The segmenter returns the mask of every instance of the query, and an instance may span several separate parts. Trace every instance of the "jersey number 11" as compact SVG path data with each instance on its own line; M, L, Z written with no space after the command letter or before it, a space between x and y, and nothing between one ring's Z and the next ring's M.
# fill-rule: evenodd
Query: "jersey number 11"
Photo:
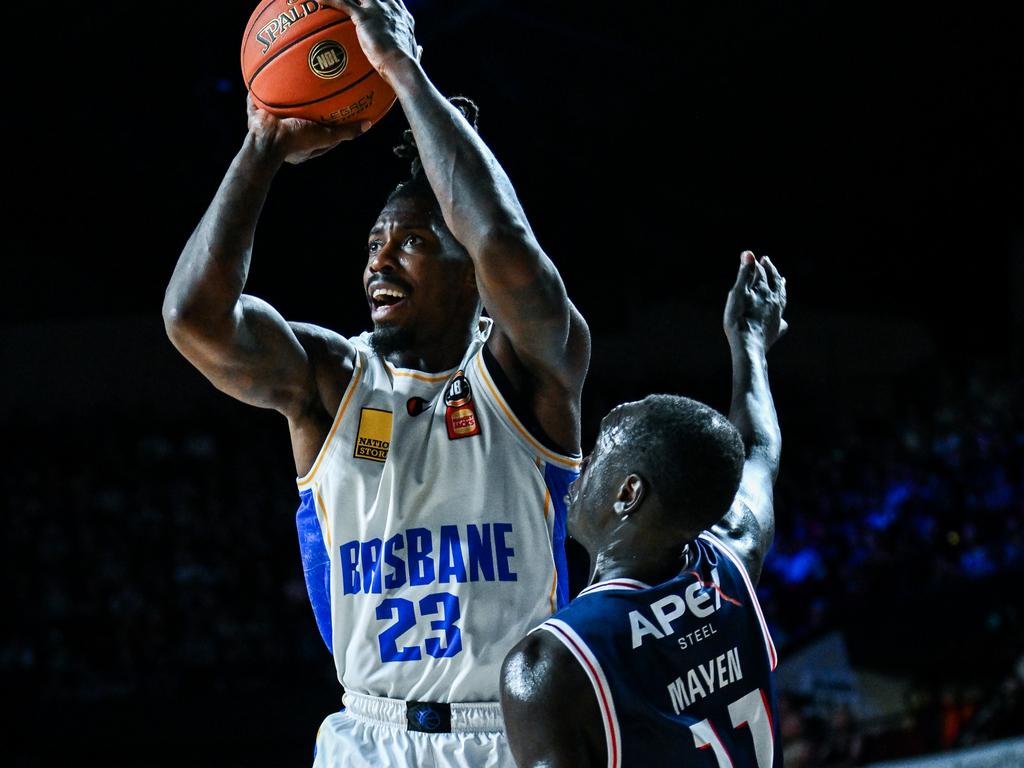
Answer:
M755 756L758 768L772 768L774 755L773 730L770 711L762 689L754 689L727 706L733 728L738 729L744 726L748 727L753 741ZM708 718L690 726L696 747L701 750L711 749L717 760L719 768L733 768L733 763L714 726Z

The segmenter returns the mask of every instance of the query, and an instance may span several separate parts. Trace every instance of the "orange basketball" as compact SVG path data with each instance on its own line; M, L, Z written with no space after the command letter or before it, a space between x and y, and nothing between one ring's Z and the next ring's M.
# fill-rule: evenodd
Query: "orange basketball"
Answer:
M257 106L281 117L299 117L327 124L338 124L368 120L374 123L388 111L395 101L395 94L370 64L359 45L353 22L347 13L323 6L315 0L263 0L251 16L242 42L241 65L246 84Z

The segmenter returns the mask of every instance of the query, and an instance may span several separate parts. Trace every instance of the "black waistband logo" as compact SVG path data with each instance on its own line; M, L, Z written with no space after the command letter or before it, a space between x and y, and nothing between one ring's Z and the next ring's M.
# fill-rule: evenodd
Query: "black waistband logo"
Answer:
M441 703L417 702L407 702L407 722L409 730L430 733L451 733L451 712L450 705Z

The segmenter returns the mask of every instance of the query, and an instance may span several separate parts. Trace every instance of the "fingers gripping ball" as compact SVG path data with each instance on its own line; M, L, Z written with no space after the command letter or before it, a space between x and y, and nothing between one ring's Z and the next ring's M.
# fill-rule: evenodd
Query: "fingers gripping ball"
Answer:
M281 117L297 117L333 125L361 121L376 122L392 107L396 95L369 63L359 45L354 25L348 13L323 6L315 0L263 0L253 13L247 25L241 48L241 65L246 84L257 106Z

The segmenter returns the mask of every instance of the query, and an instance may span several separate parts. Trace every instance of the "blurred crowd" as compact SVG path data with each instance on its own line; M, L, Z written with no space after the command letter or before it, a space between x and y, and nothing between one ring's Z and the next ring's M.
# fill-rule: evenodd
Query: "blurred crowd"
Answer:
M3 573L12 620L0 643L0 669L10 698L43 706L225 694L270 704L275 697L295 695L295 680L322 680L326 690L332 686L333 666L316 630L306 597L292 518L297 504L285 429L240 424L236 432L92 423L84 416L81 425L61 424L58 430L16 426L0 481L8 510L3 517ZM995 365L961 380L936 374L932 389L904 393L899 410L827 433L818 445L786 443L777 499L778 532L762 581L763 603L783 659L829 631L844 633L854 666L908 677L912 692L901 717L880 722L861 721L847 705L824 710L809 697L785 694L778 714L790 767L858 765L869 759L915 754L1022 732L1024 620L1018 589L1024 569L1024 402L1018 384Z
M783 642L820 630L822 624L836 624L836 608L846 609L846 598L905 590L943 592L1021 569L1024 564L1024 386L993 371L976 371L964 382L939 377L932 392L907 394L908 410L896 421L845 426L825 445L786 446L778 492L777 538L766 568L764 585L772 594L785 592L786 599L774 601Z
M942 750L1024 732L1024 604L1019 593L1024 567L1024 389L1004 365L991 364L960 378L937 371L928 377L932 387L903 392L898 412L868 423L848 424L821 447L786 445L776 501L777 529L775 548L767 560L760 590L785 665L786 650L796 651L836 628L843 631L854 668L875 670L908 682L904 712L899 716L859 722L849 705L823 707L810 696L785 695L780 718L788 766L841 766Z
M4 579L11 589L16 620L0 651L5 679L31 701L84 702L137 696L173 698L194 693L240 693L308 664L331 663L308 608L292 515L298 501L286 451L256 430L234 434L109 431L101 433L66 431L55 444L25 436L0 478L10 510L4 521Z

